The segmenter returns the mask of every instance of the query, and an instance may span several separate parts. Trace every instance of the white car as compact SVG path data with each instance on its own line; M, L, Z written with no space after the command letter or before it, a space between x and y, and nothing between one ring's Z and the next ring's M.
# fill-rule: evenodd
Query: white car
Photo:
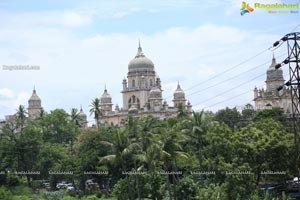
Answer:
M74 191L76 189L72 186L67 186L67 188L65 188L69 191Z

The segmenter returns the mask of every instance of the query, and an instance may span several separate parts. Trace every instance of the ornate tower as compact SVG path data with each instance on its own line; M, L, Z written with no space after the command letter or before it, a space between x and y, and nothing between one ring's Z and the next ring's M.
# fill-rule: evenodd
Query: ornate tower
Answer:
M128 67L127 80L125 78L122 83L123 87L122 93L123 95L123 110L127 110L134 105L138 110L148 104L149 91L156 86L160 88L160 79L156 78L156 74L153 62L145 56L142 50L141 46L139 41L138 51L136 55L129 63Z
M32 95L28 101L28 114L30 119L36 119L39 115L42 108L41 104L41 100L38 96L36 92L35 87L34 88Z
M162 92L158 85L157 87L152 88L149 93L149 106L151 110L156 111L156 112L161 110L162 108Z
M83 111L82 107L81 105L80 111L78 115L79 119L79 123L80 127L85 128L87 128L87 116Z
M186 103L185 94L184 92L180 87L179 81L177 87L177 88L174 93L173 95L174 99L173 97L174 106L175 108L178 104L182 104L184 107Z
M277 107L281 108L287 113L291 112L291 98L289 92L286 88L285 86L284 86L282 91L278 92L277 88L282 85L284 84L283 72L281 68L277 69L278 70L275 69L276 61L273 54L273 56L271 64L267 70L266 75L266 89L263 88L259 89L256 86L254 89L254 100L255 104L254 109L256 110L260 110L269 109L273 107Z
M277 93L277 89L279 86L284 84L283 72L281 68L277 69L276 71L275 66L277 64L273 54L272 62L270 66L267 71L267 77L265 83L266 81L266 95L274 95Z
M106 87L105 85L105 89L104 92L100 98L100 103L101 109L107 112L108 112L112 111L112 99L110 95L107 91Z

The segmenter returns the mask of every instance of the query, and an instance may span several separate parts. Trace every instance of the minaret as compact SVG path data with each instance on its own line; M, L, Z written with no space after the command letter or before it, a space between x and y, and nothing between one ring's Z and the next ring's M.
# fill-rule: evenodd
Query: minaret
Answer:
M107 91L106 86L105 84L105 88L104 92L100 98L100 101L101 109L108 112L112 111L112 99L109 93Z
M124 92L127 88L127 80L124 78L122 83L123 87L123 90Z
M150 109L156 111L160 111L160 110L162 107L162 93L161 89L158 88L158 87L154 87L150 90L149 94L149 98L148 98L150 105Z
M175 108L178 104L182 104L184 107L186 103L185 94L184 92L180 87L179 81L178 80L177 88L174 93L173 95L174 99L173 97L174 106Z
M42 108L41 104L41 100L38 96L35 89L35 85L33 91L32 95L28 101L28 115L30 119L36 119L39 115Z
M80 111L78 115L79 117L79 121L80 127L85 128L87 128L87 116L83 111L82 107L81 105Z
M258 98L258 90L256 86L255 85L254 92L254 99Z
M284 84L283 72L281 68L280 68L276 70L275 67L276 63L276 59L275 58L273 53L273 55L272 62L267 71L267 77L265 83L266 81L266 91L267 95L272 95L273 91L276 90L277 87Z

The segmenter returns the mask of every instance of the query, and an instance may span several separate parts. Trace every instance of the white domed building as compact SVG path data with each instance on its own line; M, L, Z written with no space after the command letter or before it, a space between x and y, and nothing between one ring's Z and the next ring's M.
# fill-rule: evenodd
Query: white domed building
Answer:
M128 67L127 79L124 79L122 83L123 87L122 91L121 91L123 99L123 107L120 109L118 105L114 111L112 109L112 100L105 87L104 92L100 100L103 113L99 120L101 124L122 125L130 113L131 114L140 117L151 115L162 119L177 116L177 110L176 106L180 103L184 105L190 114L192 111L192 107L190 103L186 103L185 95L179 84L178 85L174 93L173 106L169 106L165 100L163 103L162 88L161 81L156 72L153 62L145 56L139 43L137 55L129 62Z
M277 64L274 56L273 54L272 62L268 69L267 68L266 77L266 88L259 88L255 87L254 90L254 100L255 104L254 109L258 111L259 110L272 109L273 107L282 108L285 113L288 114L292 113L291 97L291 93L289 89L285 86L282 87L284 88L280 91L276 91L278 87L283 85L285 81L283 76L283 72L281 68L277 69L276 71L275 66Z

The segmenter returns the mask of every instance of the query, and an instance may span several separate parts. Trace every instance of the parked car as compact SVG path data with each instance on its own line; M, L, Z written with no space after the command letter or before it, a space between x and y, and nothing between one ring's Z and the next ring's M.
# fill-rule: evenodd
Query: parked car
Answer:
M74 190L74 187L72 183L60 182L62 183L57 183L56 187L57 189L61 189Z
M85 188L88 192L92 193L93 192L100 191L100 188L97 182L96 183L94 179L89 179L87 180L86 180L85 184Z
M43 187L48 190L52 189L51 188L50 183L46 182L44 184L43 182Z

